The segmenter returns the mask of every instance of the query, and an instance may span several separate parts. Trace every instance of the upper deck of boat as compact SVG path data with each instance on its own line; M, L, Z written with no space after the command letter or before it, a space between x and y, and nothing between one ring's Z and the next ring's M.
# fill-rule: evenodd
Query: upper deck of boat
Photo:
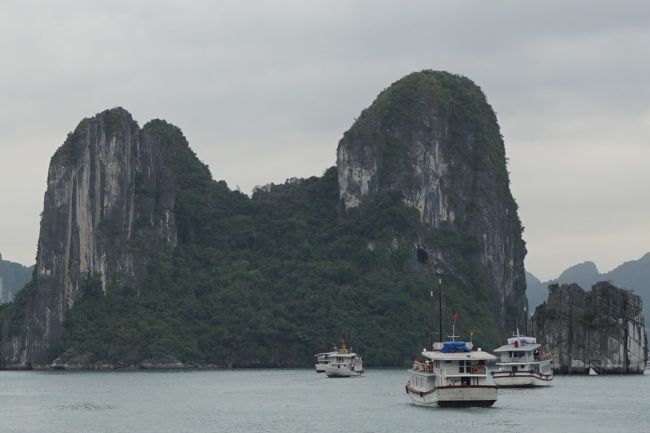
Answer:
M508 338L507 344L500 347L494 350L495 353L502 352L534 352L542 346L536 342L536 338L520 335L519 336L517 330L517 335L510 338Z
M490 353L479 350L478 351L458 352L451 352L447 353L440 351L431 351L425 350L421 354L432 361L459 361L474 360L481 361L479 360L488 361L495 360L498 358Z

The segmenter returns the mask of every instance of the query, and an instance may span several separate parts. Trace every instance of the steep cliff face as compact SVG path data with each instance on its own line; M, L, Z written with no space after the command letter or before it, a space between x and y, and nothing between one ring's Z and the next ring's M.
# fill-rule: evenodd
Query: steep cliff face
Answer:
M154 135L141 131L129 113L119 107L101 113L92 118L83 120L52 157L49 169L38 247L36 277L11 311L5 312L2 323L1 367L18 368L47 363L48 345L62 335L65 316L84 291L84 283L92 274L101 275L101 290L105 293L110 290L128 291L137 290L150 256L147 252L157 253L163 243L173 245L176 241L176 226L174 220L174 188L169 172L163 168L161 151Z
M504 146L495 115L478 86L466 78L444 72L424 71L406 76L381 93L369 108L365 110L339 143L337 157L341 202L346 209L354 208L372 201L380 194L392 191L400 193L404 203L418 210L422 223L434 230L453 231L476 243L469 266L478 269L494 313L500 320L499 326L504 329L506 320L517 318L525 305L525 281L523 261L526 252L516 204L510 192ZM435 251L439 261L446 264L452 273L459 267L444 244L434 239L424 240L425 246Z
M537 308L533 317L533 323L535 334L554 359L554 368L563 373L585 374L590 367L601 373L642 374L645 368L647 357L647 340L641 298L628 291L616 287L606 282L599 282L593 286L591 292L586 292L576 284L550 286L548 301Z
M217 181L191 150L179 129L157 119L140 128L125 110L113 109L83 121L52 158L40 235L36 276L9 307L0 307L0 369L39 366L56 359L56 365L111 366L161 365L171 358L185 364L232 366L304 366L341 336L354 330L356 348L374 365L405 365L432 336L431 269L416 265L414 242L421 242L446 269L443 312L444 332L453 311L464 315L456 330L465 336L474 331L474 343L489 347L501 340L507 323L522 315L526 300L523 266L525 251L515 204L509 191L504 150L496 119L479 88L467 79L442 72L427 71L410 75L384 91L340 141L337 164L319 177L289 180L284 184L259 187L250 198Z

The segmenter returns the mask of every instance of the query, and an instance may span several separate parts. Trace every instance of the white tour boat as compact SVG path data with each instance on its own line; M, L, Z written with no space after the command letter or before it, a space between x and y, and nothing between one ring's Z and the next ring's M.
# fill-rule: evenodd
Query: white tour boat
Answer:
M315 357L316 357L315 370L317 373L321 373L325 372L325 367L331 362L332 358L336 356L337 350L332 352L327 352L316 354Z
M352 350L344 345L329 357L329 362L325 366L325 374L329 377L348 377L359 376L364 374L362 357L351 351Z
M480 349L474 350L471 342L457 341L452 336L452 341L441 343L434 343L432 350L423 349L421 360L416 360L409 371L410 378L406 386L406 392L416 405L451 407L476 406L491 407L497 399L497 388L489 376L486 364L490 361L497 360L495 356Z
M521 387L544 386L550 385L553 379L552 358L549 354L545 354L540 344L536 343L536 337L520 336L518 330L516 335L508 339L506 344L494 350L499 356L499 362L496 364L499 368L491 373L496 384L500 387Z

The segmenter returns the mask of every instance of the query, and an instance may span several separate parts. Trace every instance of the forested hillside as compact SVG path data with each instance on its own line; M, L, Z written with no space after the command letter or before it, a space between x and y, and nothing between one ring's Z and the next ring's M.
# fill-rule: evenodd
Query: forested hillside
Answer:
M197 158L180 129L164 121L152 120L140 128L125 109L113 108L81 122L51 160L35 277L14 303L0 310L2 325L2 368L22 368L69 360L88 366L138 366L145 360L176 359L187 365L250 366L309 366L316 354L346 336L363 355L367 365L404 366L437 334L437 310L429 294L436 287L432 266L417 263L415 251L416 242L430 251L432 260L444 267L443 334L448 334L452 312L460 313L457 331L480 346L491 347L503 338L505 327L522 314L525 297L523 258L525 254L515 203L509 191L503 146L493 112L478 87L468 79L443 72L424 71L407 76L383 92L355 124L339 145L339 165L326 170L321 177L288 180L283 184L257 187L251 198L213 179L208 167ZM377 180L371 197L354 206L342 200L342 158L348 188L353 188L360 164L372 166ZM381 138L381 154L354 150L372 136ZM365 121L379 113L371 136L356 133L373 129ZM433 208L444 201L444 210Z

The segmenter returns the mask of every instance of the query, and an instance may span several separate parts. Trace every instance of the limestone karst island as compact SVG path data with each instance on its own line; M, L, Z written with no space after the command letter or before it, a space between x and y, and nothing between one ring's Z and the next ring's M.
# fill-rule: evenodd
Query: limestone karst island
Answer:
M336 164L320 176L258 186L250 197L213 178L178 127L158 118L139 125L124 108L113 108L82 120L51 157L35 266L25 286L0 308L0 369L70 368L95 369L158 367L303 367L313 365L314 357L346 334L368 366L407 366L442 326L446 337L455 318L455 331L486 351L498 347L518 328L528 327L552 358L554 371L570 373L642 373L647 359L647 342L641 297L603 281L587 292L575 285L553 285L547 301L528 318L522 226L510 188L504 145L495 114L479 87L466 77L430 70L409 74L381 92L342 136L336 151ZM425 264L417 260L416 245L429 256Z

